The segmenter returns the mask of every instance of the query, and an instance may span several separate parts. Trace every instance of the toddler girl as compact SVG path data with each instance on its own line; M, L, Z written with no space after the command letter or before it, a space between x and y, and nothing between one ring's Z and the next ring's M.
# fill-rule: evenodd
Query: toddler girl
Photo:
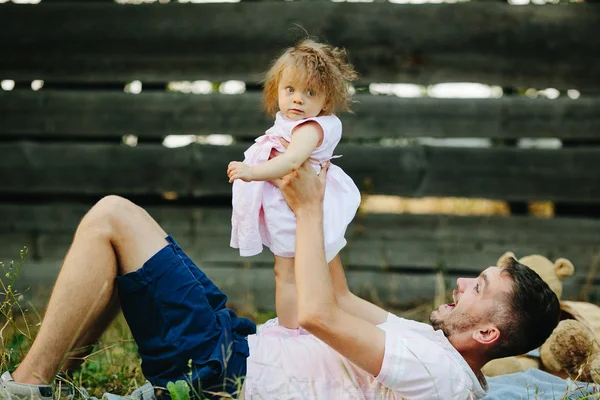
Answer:
M297 328L297 311L294 266L296 220L279 190L268 181L283 177L308 160L318 174L323 164L331 159L335 148L341 138L342 128L341 122L333 113L343 110L349 110L348 86L357 76L351 64L347 61L345 51L307 39L284 52L274 63L266 75L263 94L266 111L271 115L275 114L275 124L244 153L244 162L231 162L228 167L229 182L233 182L233 203L231 246L239 249L241 256L251 256L261 253L264 244L273 252L275 260L276 294L276 309L280 325L292 329ZM327 172L327 180L324 199L324 232L326 256L328 264L346 244L344 236L347 226L354 217L360 203L360 193L353 181L342 169L331 164Z

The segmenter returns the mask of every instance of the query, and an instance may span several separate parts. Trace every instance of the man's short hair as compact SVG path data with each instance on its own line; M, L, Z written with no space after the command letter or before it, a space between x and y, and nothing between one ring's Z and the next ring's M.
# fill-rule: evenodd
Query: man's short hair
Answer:
M501 268L501 274L508 274L513 281L512 292L506 294L504 303L493 316L494 322L500 331L500 338L497 345L490 350L490 358L499 358L522 354L539 347L545 342L559 322L560 310L559 300L555 294L536 272L511 257Z

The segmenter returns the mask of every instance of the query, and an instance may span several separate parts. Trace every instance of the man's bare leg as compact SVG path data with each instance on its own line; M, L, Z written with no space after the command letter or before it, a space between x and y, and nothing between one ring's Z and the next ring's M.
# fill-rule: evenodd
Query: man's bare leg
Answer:
M297 298L294 271L294 258L286 258L274 256L275 260L274 270L275 274L276 292L276 312L280 325L290 329L294 329L298 328L297 308Z
M65 361L60 369L63 372L69 374L78 369L83 362L85 357L91 354L94 346L99 338L118 314L120 310L120 306L119 297L115 291L107 307L98 320L92 321L88 329L83 331L72 347L72 350L68 353Z
M108 196L97 203L82 220L75 234L73 242L65 258L49 301L41 328L28 354L12 375L16 382L37 384L51 382L61 365L65 360L65 356L77 342L81 345L95 342L115 314L115 283L116 276L132 272L140 268L146 261L167 244L166 233L144 210L125 199L115 196Z

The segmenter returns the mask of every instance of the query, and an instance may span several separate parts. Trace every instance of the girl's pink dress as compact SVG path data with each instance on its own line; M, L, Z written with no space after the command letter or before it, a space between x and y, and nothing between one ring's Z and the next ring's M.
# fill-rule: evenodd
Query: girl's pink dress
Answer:
M245 182L236 179L233 184L231 247L239 249L241 256L252 256L261 253L265 244L276 256L290 258L295 256L296 217L286 203L280 191L270 182L263 181ZM354 217L361 201L360 192L350 177L338 166L331 164L327 174L327 180L324 199L324 234L327 263L346 245L345 234L348 225ZM322 127L324 134L322 144L314 150L309 159L314 169L319 173L322 163L333 158L333 151L341 139L342 129L341 121L334 115L321 116L295 121L287 119L279 112L276 116L275 124L244 153L244 163L253 166L268 161L272 149L285 153L285 149L279 141L281 137L290 143L293 129L298 125L310 120L315 121Z

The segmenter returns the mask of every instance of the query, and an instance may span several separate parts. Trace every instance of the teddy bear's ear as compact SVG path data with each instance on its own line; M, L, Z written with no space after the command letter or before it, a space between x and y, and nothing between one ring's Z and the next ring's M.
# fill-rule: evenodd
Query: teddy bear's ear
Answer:
M514 253L509 251L505 253L498 259L496 266L499 267L500 267L508 263L510 257L511 258L517 259Z
M572 263L567 259L563 258L558 258L560 259L557 259L554 265L555 270L557 277L561 280L565 278L574 274L574 267Z

